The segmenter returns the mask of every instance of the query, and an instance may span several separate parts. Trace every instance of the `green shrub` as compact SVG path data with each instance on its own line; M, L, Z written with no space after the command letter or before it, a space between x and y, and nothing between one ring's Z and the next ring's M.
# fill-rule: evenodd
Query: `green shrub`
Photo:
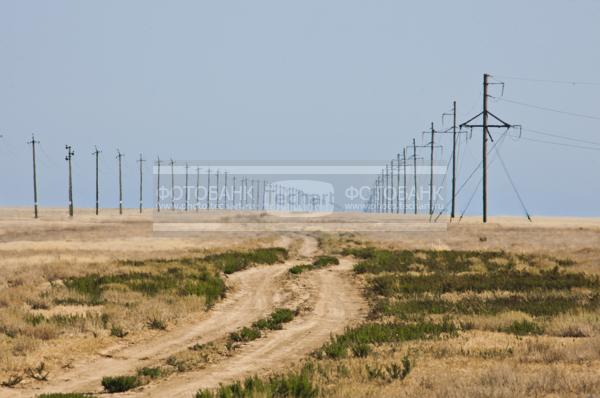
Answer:
M448 273L436 273L420 275L406 274L397 274L379 275L370 280L370 290L375 294L385 296L391 296L399 294L419 294L428 292L438 294L450 292L459 292L472 291L476 292L502 290L511 291L528 292L536 290L568 290L574 288L596 288L600 286L597 277L589 277L582 273L563 273L556 269L548 271L542 271L538 273L532 273L524 271L499 271L484 273L456 274Z
M111 393L124 392L132 389L137 387L141 385L140 381L137 376L117 376L113 377L104 377L102 380L102 385L107 392Z
M357 343L351 346L351 348L352 352L355 357L367 357L371 351L371 347L369 344L363 343Z
M375 302L371 311L371 316L385 315L398 317L402 319L409 319L412 315L435 314L474 314L493 315L507 311L515 311L527 313L534 316L550 316L579 309L594 310L600 307L600 295L596 294L591 297L573 295L569 296L550 294L544 294L544 292L533 292L523 296L516 295L490 298L472 297L465 298L452 302L436 297L430 297L417 295L412 298L400 300L380 299Z
M509 326L500 330L500 331L517 335L538 335L543 333L543 329L538 325L536 323L525 320L521 321L515 321Z
M147 324L150 329L162 330L166 330L167 327L165 322L162 320L158 318L154 317L155 318L150 319Z
M373 366L365 365L365 369L370 380L378 379L389 382L396 380L402 380L406 378L413 368L413 364L412 364L407 356L404 356L401 363L402 364L392 363L383 367L376 365Z
M276 324L287 323L293 320L295 316L295 314L292 310L284 308L280 308L276 310L271 314L270 318L272 322Z
M268 318L261 319L253 323L253 328L264 330L268 329L271 330L277 330L282 329L282 324L292 321L296 315L295 312L289 309L279 308L274 311Z
M111 333L110 331L111 336L113 336L121 338L126 337L128 334L128 332L126 331L121 327L113 325L111 328Z
M46 321L46 318L41 314L27 314L24 319L25 321L26 322L34 326L36 326Z
M162 373L160 368L156 367L143 367L145 368L138 369L137 374L139 376L149 377L153 379L160 377Z
M503 251L475 251L453 250L390 250L370 248L362 248L345 249L341 252L345 255L352 255L363 260L356 264L354 268L356 273L370 273L377 274L385 272L407 272L411 266L419 266L430 272L446 272L455 273L468 271L476 263L482 263L488 271L513 270L518 260L530 266L539 266L545 257L522 254L510 254ZM557 259L546 257L561 266L567 267L575 263L569 259Z
M155 296L160 293L171 294L182 296L193 295L205 297L208 306L212 305L217 300L224 297L226 289L224 281L214 272L209 271L202 265L185 271L153 273L143 272L135 272L112 275L102 275L93 274L65 280L65 286L70 290L83 296L86 300L72 299L60 300L65 304L79 304L96 305L104 303L103 293L107 286L114 284L122 285L130 290L142 293L148 296Z
M261 337L261 332L258 328L252 327L253 328L243 327L242 329L236 332L232 332L229 336L229 340L235 342L248 342L257 339Z
M274 264L282 261L288 257L288 249L276 247L274 248L261 248L246 252L230 251L223 253L211 255L204 257L203 260L214 264L225 273L229 274L240 271L247 268L253 264Z
M309 363L303 369L298 372L290 372L286 374L273 376L267 379L261 379L255 376L247 378L242 382L238 381L228 385L221 385L217 390L199 390L195 396L197 398L248 398L252 397L271 398L316 398L319 393L318 388L313 385L312 379L313 369Z
M385 367L390 378L391 379L402 380L409 374L412 369L412 365L410 361L407 356L404 356L401 365L393 363Z
M288 270L289 273L297 275L307 270L313 269L311 264L304 264L302 265L296 265L292 267Z
M339 265L339 261L338 258L331 256L320 256L311 264L316 268L320 268L324 267L328 265Z
M454 324L446 320L440 323L435 323L428 321L423 321L415 323L399 323L395 322L383 323L365 323L357 327L346 329L345 333L341 335L331 337L329 342L327 343L319 350L314 354L318 358L328 357L333 359L347 357L348 349L359 344L375 344L401 342L410 340L427 339L436 337L442 334L448 334L455 335L458 330Z
M325 267L329 265L338 265L339 261L336 257L330 256L319 256L310 264L306 264L298 265L291 267L288 271L292 274L299 274L305 271L308 271L318 269Z

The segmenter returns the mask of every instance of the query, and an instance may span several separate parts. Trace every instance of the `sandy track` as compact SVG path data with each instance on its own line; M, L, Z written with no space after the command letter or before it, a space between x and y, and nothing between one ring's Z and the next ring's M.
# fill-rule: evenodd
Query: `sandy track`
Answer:
M361 318L366 307L358 289L351 281L351 262L344 259L339 266L303 274L291 287L287 275L287 268L300 262L296 260L277 265L255 267L231 275L228 283L234 287L225 299L194 322L177 328L152 339L127 346L119 345L100 353L94 358L74 363L72 369L51 376L49 382L24 385L20 388L0 390L0 397L33 397L39 394L57 392L83 392L94 393L102 391L101 380L102 376L132 374L140 367L153 365L196 343L204 343L224 337L231 332L269 314L276 306L294 306L300 303L309 309L279 331L275 331L260 339L238 349L234 355L202 370L175 375L123 395L130 396L175 397L190 397L200 388L216 387L220 383L251 375L281 370L323 344L332 333L341 332L349 322ZM318 253L318 244L316 239L305 236L297 255L304 261Z
M175 329L148 341L126 347L116 347L106 351L91 361L75 363L73 369L62 374L52 377L49 382L22 389L0 390L0 397L31 397L38 394L52 392L100 392L102 387L100 383L102 376L132 373L138 368L165 358L195 343L204 343L223 336L238 328L249 324L270 312L280 298L279 281L291 264L286 263L272 266L263 266L251 268L231 275L230 280L236 289L222 302L216 305L214 309L203 315L200 320L190 325Z
M364 317L366 306L358 288L350 280L352 263L346 259L338 266L310 272L305 275L309 282L311 296L309 300L312 309L285 326L283 330L271 332L267 337L249 343L238 351L234 356L199 371L177 374L164 381L146 386L142 391L132 392L122 396L133 397L153 397L190 398L199 388L210 388L251 375L268 373L283 370L319 347L328 340L331 333L339 333L351 322Z

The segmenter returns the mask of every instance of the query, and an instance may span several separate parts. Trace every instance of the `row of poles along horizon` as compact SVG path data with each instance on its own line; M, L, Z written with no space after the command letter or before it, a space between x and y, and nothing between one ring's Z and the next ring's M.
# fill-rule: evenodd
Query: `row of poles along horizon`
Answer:
M387 164L375 181L365 210L369 212L386 213L400 212L400 163L402 159L403 181L403 213L407 213L407 186L406 164L407 160L412 160L415 192L414 197L414 213L418 214L417 175L417 148L430 148L429 216L433 217L433 187L434 151L442 146L435 145L435 134L453 134L452 159L451 218L455 218L456 194L456 151L458 135L466 133L462 128L482 128L482 134L482 190L482 222L487 223L487 198L488 138L493 141L489 128L504 128L509 129L517 126L505 122L490 112L488 108L488 86L501 83L489 83L490 74L483 74L483 111L457 127L456 101L453 102L453 127L444 131L436 131L432 122L430 131L425 133L430 134L430 142L424 145L416 145L416 139L412 139L413 156L407 157L407 146L402 149L402 157L399 153ZM74 211L72 180L72 157L76 154L71 146L65 145L67 153L65 159L68 164L68 199L69 215L73 217ZM35 147L38 142L33 134L28 144L32 145L33 171L34 217L38 219L38 201ZM119 214L123 213L122 162L123 154L117 149L119 192ZM96 146L93 154L96 162L96 188L95 213L99 214L99 151ZM139 212L143 212L143 157L140 153L139 164ZM160 190L160 173L161 159L157 158L158 174L157 195L157 211L161 211ZM257 184L256 202L251 203L251 209L259 210L260 180L251 180L252 187ZM276 192L286 189L296 196L308 195L297 189L276 185ZM184 210L189 210L188 193L188 165L186 164L185 205ZM396 168L396 206L394 207L394 197L388 194L391 188L393 193L394 161ZM173 189L174 179L173 167L175 162L171 158L172 210L175 210ZM210 209L210 169L208 169L208 181L207 210ZM263 181L262 209L265 210L265 196L267 181ZM219 192L219 174L218 169L216 173L217 192ZM480 115L483 119L481 124L473 123ZM197 193L199 186L199 168L197 168ZM217 194L215 207L219 208L219 194ZM225 191L227 192L227 172L225 172ZM248 179L244 178L241 183L246 185L247 190ZM497 123L489 124L490 115ZM227 193L224 205L223 209L227 209ZM235 191L235 176L233 177L233 188ZM198 199L195 208L199 208Z
M206 210L214 209L233 210L266 210L268 205L270 210L275 202L275 208L281 210L305 209L309 208L316 209L318 198L294 187L290 187L280 184L274 184L266 180L250 179L246 177L239 179L239 199L236 204L236 175L233 175L231 189L233 195L229 196L228 172L217 169L211 174L211 169L207 168L207 181ZM200 199L198 194L200 190L200 167L196 166L196 202L190 202L189 187L189 164L185 164L184 206L183 210L187 211L191 209L200 210ZM171 205L170 210L175 210L174 169L175 162L171 159L168 164L171 168ZM161 212L160 179L161 173L160 169L162 162L157 157L157 211ZM216 182L216 193L213 206L211 208L211 175L214 175ZM224 179L222 185L219 179L221 175ZM280 198L289 198L284 203ZM256 191L256 195L251 193Z
M488 138L494 142L489 129L496 128L510 129L521 126L507 123L489 111L488 102L489 96L488 91L490 85L503 84L488 81L491 76L486 73L483 77L483 110L479 113L465 122L457 126L457 102L453 101L452 113L443 113L442 119L446 116L453 116L453 125L449 129L441 131L435 130L433 122L429 131L422 134L430 134L430 141L423 145L416 145L416 138L412 139L412 145L402 148L402 156L399 152L381 171L371 188L371 194L365 206L365 211L377 213L400 213L400 208L405 215L408 209L406 164L408 160L413 162L414 196L414 214L418 214L417 173L417 159L421 159L417 154L417 148L429 148L430 152L429 210L430 221L434 213L433 203L434 157L435 150L442 147L435 144L435 134L452 134L452 161L451 204L450 219L455 218L457 187L456 153L459 134L467 134L462 129L466 127L471 129L476 128L482 128L482 160L480 164L482 168L482 220L485 224L488 219L488 194L487 190L488 184ZM403 190L403 207L400 206L400 170L402 160ZM394 165L396 169L396 187L394 190ZM481 124L473 123L479 117L483 118ZM407 157L407 151L412 147L412 155ZM495 122L489 123L490 116ZM527 218L532 221L528 213ZM396 203L394 207L394 198Z
M232 209L265 210L267 203L270 207L273 202L273 193L280 197L295 198L287 201L287 211L302 205L304 209L308 207L316 208L315 198L299 189L269 182L265 180L256 180L245 177L239 180L240 186L240 192L238 204L235 200L236 184L236 177L233 175L231 202L228 193L228 172L217 169L211 175L211 169L207 168L207 184L206 209ZM185 197L183 210L200 209L200 200L198 194L200 190L200 167L196 167L196 202L190 202L189 187L189 164L185 162ZM72 160L75 153L72 146L65 145L66 154L65 159L68 165L68 206L69 216L74 216L74 210L72 172ZM32 134L32 139L26 143L32 145L33 175L34 213L34 219L39 217L38 201L36 153L36 144L40 143ZM99 160L101 152L96 145L94 150L95 162L95 215L99 214L100 205L99 184ZM119 214L123 214L122 159L125 155L117 148L119 199ZM160 183L161 173L161 165L165 164L158 156L156 161L157 171L157 199L156 208L158 212L165 208L161 204L161 187ZM143 162L146 161L140 153L139 162L139 212L143 213ZM175 177L174 173L175 161L171 159L168 163L171 169L171 210L176 210L174 190ZM211 208L211 176L216 178L216 194ZM224 177L224 181L221 186L219 179L220 175ZM222 194L224 190L224 200L220 201ZM255 189L256 195L250 193ZM280 205L279 209L286 208Z

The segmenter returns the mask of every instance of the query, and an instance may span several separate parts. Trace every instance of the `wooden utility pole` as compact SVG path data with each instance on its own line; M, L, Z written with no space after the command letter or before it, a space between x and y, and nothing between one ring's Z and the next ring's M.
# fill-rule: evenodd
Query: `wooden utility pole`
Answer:
M207 210L210 210L210 168L208 168L207 173Z
M67 145L66 144L65 148L67 152L65 159L68 163L68 194L69 216L73 217L74 210L73 201L72 178L72 158L75 154L71 146Z
M388 170L388 166L387 163L385 168L384 175L384 198L383 196L384 204L384 213L388 213L388 195L389 179L388 174L389 174Z
M186 163L185 168L185 210L187 213L188 209L188 199L189 201L188 194L188 171L189 167L188 163Z
M172 158L170 159L171 175L171 197L172 211L175 211L175 199L174 194L175 196L174 189L174 162Z
M414 184L415 196L414 203L415 205L414 214L418 214L418 202L417 181L417 166L416 145L416 141L413 137L413 162Z
M455 219L456 195L456 162L458 138L458 134L466 134L466 131L457 131L457 110L456 101L453 101L452 113L444 113L442 116L442 121L445 116L452 116L453 122L451 130L439 131L436 133L441 134L452 134L452 166L452 179L451 196L452 194L451 203L451 212L450 217Z
M227 181L228 177L228 173L226 170L224 173L224 208L227 209L228 205L228 183Z
M457 136L456 121L457 116L456 101L453 101L453 138L452 161L453 166L452 175L452 191L451 214L451 218L455 218L455 207L456 185L456 147L457 139L456 141Z
M262 200L262 209L264 212L265 208L265 200L266 184L266 180L263 180Z
M429 197L430 201L429 206L429 211L430 217L433 213L433 184L434 150L434 138L435 132L434 128L434 124L432 121L431 126L431 139L430 146L431 144L430 151L430 184Z
M233 179L232 184L232 209L236 210L236 197L235 193L236 185L236 177L234 174L232 178Z
M487 223L487 146L488 126L488 81L489 75L484 73L483 92L483 112L482 116L483 120L483 128L482 126L483 134L483 146L482 150L483 162L482 166L483 168L482 196L483 202L483 223Z
M380 190L381 194L380 201L381 202L380 207L382 213L385 212L385 190L386 186L385 181L385 171L386 170L382 169L381 174L381 179Z
M121 150L117 149L117 153L118 153L116 157L118 160L118 171L119 193L119 214L122 215L123 209L123 204L122 183L122 158L124 155L119 151Z
M140 155L138 162L139 162L139 213L141 214L143 210L143 162L146 162L143 158L141 152Z
M257 212L259 209L260 189L260 181L258 180L254 180L252 181L256 183L256 193L254 203L254 208ZM289 202L288 203L289 205ZM289 206L288 207L289 209Z
M487 156L488 152L487 148L488 136L493 142L489 129L492 128L502 128L509 129L517 126L508 124L490 112L488 108L488 100L489 96L488 91L489 85L493 84L498 85L504 85L500 82L494 83L489 82L490 75L484 73L483 78L483 111L459 126L460 128L467 127L473 128L478 127L482 127L482 170L483 174L482 183L482 215L483 223L487 222L488 205L487 196ZM482 124L472 124L472 122L480 116L482 116ZM491 116L496 123L489 124L489 116Z
M436 146L434 141L435 135L437 132L434 128L434 124L432 121L431 127L429 132L424 132L424 134L430 134L430 142L425 145L419 146L418 147L426 148L427 146L430 150L430 171L429 192L429 210L430 220L433 213L433 198L434 194L433 189L434 152ZM414 140L413 145L414 147Z
M400 183L400 155L398 152L396 162L397 170L396 175L397 179L396 188L396 213L398 214L400 209L399 205L400 201L399 202L400 189L399 191Z
M160 212L160 186L160 180L161 172L160 168L161 164L160 157L157 156L157 212Z
M219 187L219 171L217 168L216 173L216 189L217 193L216 202L216 209L218 210L220 209L219 204L219 199L220 194Z
M375 182L375 192L374 190L375 198L374 196L375 205L374 212L377 213L379 212L379 179L380 179L379 175L378 175Z
M36 141L34 136L32 133L32 139L27 143L32 145L32 150L33 172L33 182L34 204L34 218L38 219L38 206L37 185L36 161L36 157L35 146L37 144L39 144L39 141Z
M407 194L406 190L407 186L406 173L406 148L403 148L403 187L404 193L403 197L404 201L403 207L404 205L403 213L406 214L407 210Z
M200 201L199 197L200 181L200 168L198 167L196 167L197 180L196 181L196 211L200 210L199 209Z
M99 154L102 152L98 150L97 146L95 146L95 151L91 154L95 156L95 214L98 215L99 213Z

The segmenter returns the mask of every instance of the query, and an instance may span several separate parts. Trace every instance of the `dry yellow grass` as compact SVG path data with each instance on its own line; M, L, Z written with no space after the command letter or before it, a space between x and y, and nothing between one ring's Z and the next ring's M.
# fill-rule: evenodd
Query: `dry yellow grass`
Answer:
M114 210L104 210L100 216L93 215L93 210L79 210L71 220L62 209L42 209L40 219L34 221L29 209L0 209L0 342L0 381L6 380L9 375L44 362L51 370L69 365L73 361L114 344L117 338L109 336L100 316L101 312L111 319L111 324L130 333L120 341L124 344L132 344L159 332L144 327L149 319L156 318L171 326L205 310L203 299L195 296L173 297L145 297L140 293L119 290L117 286L106 292L111 304L99 306L73 305L55 305L51 302L65 292L53 293L64 279L94 273L102 275L128 270L119 260L168 259L199 256L213 252L290 244L295 242L271 234L255 235L209 235L158 237L152 233L152 215L150 211L141 215L133 210L126 210L122 217ZM60 316L78 318L71 324L46 323L35 326L23 319L29 316L49 318ZM75 295L69 292L69 299Z
M96 306L74 305L49 305L44 294L67 278L91 273L108 274L128 268L118 260L138 260L197 256L216 251L264 246L286 246L294 250L301 250L298 241L275 234L240 233L157 236L152 233L152 217L149 212L141 215L130 209L121 217L113 210L96 217L90 210L80 211L71 221L62 209L43 209L41 219L33 221L29 209L0 209L0 326L20 330L13 338L0 333L0 380L43 361L52 369L67 367L78 358L84 358L119 341L123 344L132 344L161 332L141 327L151 316L164 320L170 328L203 309L203 300L197 297L144 297L139 293L111 288L108 292L111 304ZM494 315L460 315L455 321L470 323L475 329L463 332L456 337L378 346L369 357L319 361L316 381L325 396L340 397L460 397L581 396L592 393L600 394L600 383L597 371L600 367L600 313L586 309L535 320L544 327L544 335L520 337L497 331L517 321L532 320L532 316L521 312L504 312ZM569 271L600 275L600 221L596 219L564 219L540 218L531 223L518 219L499 217L482 226L478 219L467 218L460 224L450 224L446 232L351 233L320 233L320 242L324 253L359 244L398 249L500 250L539 256L538 269L552 268L554 264L548 257L574 260L576 264L569 267ZM407 379L387 382L370 378L364 365L400 363L406 354L416 365ZM34 327L23 319L26 314L48 318L61 315L78 315L82 319L72 325ZM440 299L452 302L467 298L489 299L528 294L502 291L486 292L452 292L441 294ZM108 313L112 323L132 333L120 339L108 335L99 318L100 313ZM483 265L474 263L469 272L485 272ZM135 311L123 311L129 303L138 303ZM531 271L526 263L518 263L516 268ZM590 294L584 289L573 289L572 294Z

